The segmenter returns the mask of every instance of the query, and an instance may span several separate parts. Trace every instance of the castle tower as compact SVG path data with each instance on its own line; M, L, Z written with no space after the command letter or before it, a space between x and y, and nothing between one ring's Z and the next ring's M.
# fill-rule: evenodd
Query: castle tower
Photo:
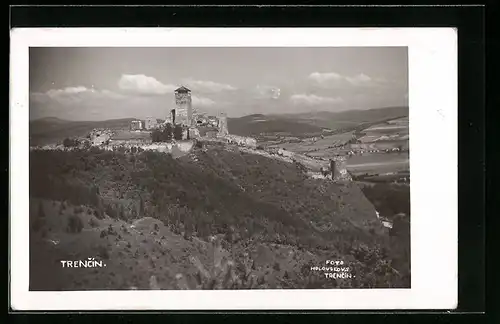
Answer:
M192 122L193 118L191 90L183 86L175 90L175 100L176 104L175 117L175 123L182 124L180 125L190 126Z
M225 136L229 134L227 124L227 117L225 113L220 113L219 117L218 118L218 128L219 130L218 135L221 136Z
M333 157L334 158L330 160L331 164L332 179L335 181L351 181L352 179L350 175L347 170L346 161L347 160L346 156L341 155Z

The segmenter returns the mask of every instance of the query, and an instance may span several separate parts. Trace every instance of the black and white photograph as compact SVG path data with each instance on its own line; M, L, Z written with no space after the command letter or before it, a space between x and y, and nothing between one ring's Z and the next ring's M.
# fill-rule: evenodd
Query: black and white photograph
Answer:
M28 50L28 107L29 155L24 174L30 178L24 208L29 214L29 291L45 292L223 290L227 291L252 290L338 291L355 290L411 291L414 282L412 275L412 252L415 247L414 214L414 163L410 163L414 133L410 92L409 46L210 46L61 46L31 46Z

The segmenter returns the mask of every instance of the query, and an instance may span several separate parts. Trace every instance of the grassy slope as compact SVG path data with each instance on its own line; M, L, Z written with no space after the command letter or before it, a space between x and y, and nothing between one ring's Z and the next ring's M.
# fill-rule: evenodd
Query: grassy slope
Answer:
M214 146L206 152L198 151L177 161L165 154L143 153L133 156L109 152L31 152L30 195L35 206L37 198L44 198L47 217L62 223L37 231L49 237L58 237L61 242L57 247L46 243L34 244L40 249L44 247L47 251L39 266L55 264L44 260L64 259L70 253L77 253L76 259L93 256L102 245L110 254L109 267L92 271L88 269L56 269L58 273L65 272L52 286L67 289L78 289L77 283L70 277L80 273L80 285L90 288L124 288L131 285L147 288L149 278L154 275L163 289L176 289L175 273L183 273L192 283L200 269L198 262L206 269L214 268L214 260L206 257L213 246L208 241L209 235L222 234L225 252L241 266L238 274L250 273L261 281L261 286L301 288L319 286L353 286L358 287L374 285L384 286L407 285L408 279L392 274L374 277L381 266L380 262L398 256L383 256L390 253L391 247L375 217L373 208L356 185L351 184L347 186L306 179L295 166L260 156L227 151ZM101 204L108 207L98 229L83 230L80 234L71 234L64 231L68 216L60 207L53 207L49 200L68 200L71 205L88 205L92 209L102 210ZM308 265L320 265L334 257L351 263L358 275L356 281L335 282L331 280L321 282L321 276L307 273ZM130 224L144 217L151 217L160 221L155 234L150 234L151 228L143 230L143 235L130 231ZM111 223L121 236L107 236L101 239L98 234ZM99 188L99 204L92 197L84 199L92 183ZM79 217L88 225L90 216L88 212L80 212ZM256 265L253 270L242 270L254 261ZM144 203L144 208L138 208L141 199ZM34 242L43 242L39 236Z

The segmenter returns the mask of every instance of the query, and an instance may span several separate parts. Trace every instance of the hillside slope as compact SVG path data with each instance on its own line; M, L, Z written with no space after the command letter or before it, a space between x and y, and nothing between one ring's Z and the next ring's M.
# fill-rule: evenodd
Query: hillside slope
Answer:
M51 284L54 289L122 289L131 286L147 289L152 275L161 289L177 289L179 284L176 278L181 273L192 289L240 288L371 287L409 287L409 269L393 269L389 264L400 257L375 216L375 210L355 184L337 184L320 180L307 179L300 169L295 165L214 145L176 160L167 154L143 152L132 155L97 150L65 152L49 151L32 151L30 158L30 193L32 208L31 225L40 224L40 214L46 219L33 236L36 248L45 251L44 257L38 260L37 267L54 267L56 260L94 257L99 250L106 251L108 267L99 269L55 269ZM233 274L237 279L205 285L200 276L211 282L215 275L203 275L216 272L221 268L210 249L217 248L211 241L215 234L220 238L220 253L235 264ZM311 273L310 267L324 265L325 260L344 260L351 267L355 279L325 279L322 273ZM84 229L75 233L66 230L80 219ZM130 228L138 222L147 222L147 228L138 232ZM51 281L34 278L33 289ZM70 273L80 273L79 287ZM57 245L49 243L48 239L60 241ZM110 277L99 278L104 270Z

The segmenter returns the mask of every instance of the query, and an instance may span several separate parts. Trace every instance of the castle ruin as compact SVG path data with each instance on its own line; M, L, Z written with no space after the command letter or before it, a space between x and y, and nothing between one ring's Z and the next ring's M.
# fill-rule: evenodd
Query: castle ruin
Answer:
M227 124L227 117L225 113L221 113L219 116L218 121L218 127L219 131L218 135L223 137L229 135Z
M150 130L156 128L157 126L157 122L156 118L150 117L149 117L145 119L145 123L144 127L146 130Z
M347 158L346 156L339 155L330 159L330 168L332 180L337 181L348 181L352 180L350 175L347 170L346 164Z

